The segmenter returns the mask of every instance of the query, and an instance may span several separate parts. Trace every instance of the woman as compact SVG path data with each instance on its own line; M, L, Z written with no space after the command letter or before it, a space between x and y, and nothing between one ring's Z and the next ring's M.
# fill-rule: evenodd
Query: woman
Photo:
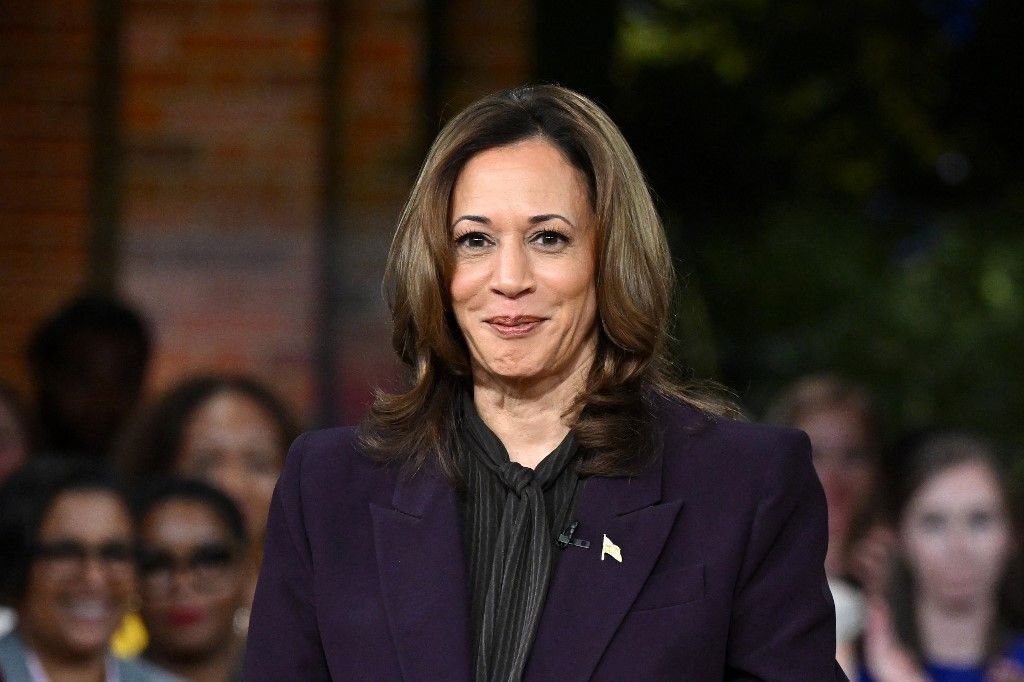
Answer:
M246 602L248 596L242 579L246 540L243 518L234 503L217 489L198 481L172 479L159 484L140 499L135 509L138 534L141 614L149 635L149 644L143 657L192 682L218 682L240 679L243 639L234 628L235 614Z
M544 86L510 91L480 100L453 119L435 140L400 220L387 265L396 351L411 370L411 385L401 394L379 395L363 428L308 433L293 445L274 498L246 662L246 679L563 679L843 679L834 664L834 621L822 565L826 548L826 511L804 435L742 424L713 415L718 405L690 394L669 380L662 360L673 282L667 242L636 161L614 124L592 102L564 88Z
M66 465L42 461L29 464L8 479L0 492L0 583L5 601L17 610L18 628L0 640L0 667L6 682L84 681L105 682L166 681L176 679L153 666L137 660L120 660L109 653L108 643L135 594L131 514L119 489L107 478L93 470L70 468Z
M864 602L862 590L874 591L883 580L895 540L892 530L880 517L876 500L882 479L878 419L870 394L865 387L831 374L818 374L800 378L785 390L765 415L768 422L799 429L807 433L812 447L812 461L824 490L828 512L829 538L825 566L836 609L837 623L837 659L849 675L856 667L856 648L863 626Z
M197 478L208 482L224 491L242 511L250 544L246 564L246 578L251 596L262 555L262 546L271 495L284 462L285 451L299 431L289 411L275 395L254 380L241 376L201 376L185 380L156 401L129 430L119 447L118 462L124 477L136 488L146 482L174 475Z
M946 682L1024 682L1024 636L1021 632L1024 583L1020 562L1020 546L1003 477L989 446L975 437L949 432L928 438L912 453L906 465L897 502L900 554L892 576L888 599L876 598L870 607L864 641L865 661L859 679L900 682L935 680Z

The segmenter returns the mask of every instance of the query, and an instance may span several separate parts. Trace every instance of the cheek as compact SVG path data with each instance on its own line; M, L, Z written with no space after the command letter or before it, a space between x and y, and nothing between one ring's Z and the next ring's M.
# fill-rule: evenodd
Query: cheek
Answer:
M1009 533L1005 528L981 535L976 543L976 553L985 565L990 566L993 571L1001 572L1009 558L1012 544Z
M940 534L933 534L914 533L905 539L903 544L905 559L914 574L925 575L943 565L948 555L946 545Z
M465 263L459 263L456 267L452 277L450 288L453 309L457 315L465 311L467 307L471 306L475 296L485 289L487 273L479 264Z

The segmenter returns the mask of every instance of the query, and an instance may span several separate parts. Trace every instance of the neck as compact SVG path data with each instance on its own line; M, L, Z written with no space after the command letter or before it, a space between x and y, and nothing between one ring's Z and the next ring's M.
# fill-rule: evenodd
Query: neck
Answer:
M593 356L589 353L562 375L541 381L509 381L479 372L474 373L474 403L480 417L501 441L508 453L510 460L533 469L566 437L575 414L564 414L583 390Z
M204 655L187 658L176 656L151 648L146 653L147 659L177 676L195 682L221 682L230 678L232 671L237 659L239 641L234 637L230 637L227 643Z
M939 664L976 665L985 659L987 641L995 619L995 608L990 604L973 605L955 610L926 598L918 599L916 607L917 619L923 653L929 659Z
M85 658L69 658L51 654L34 646L30 638L26 636L26 645L34 652L49 680L65 682L106 682L106 652L102 651L99 655Z

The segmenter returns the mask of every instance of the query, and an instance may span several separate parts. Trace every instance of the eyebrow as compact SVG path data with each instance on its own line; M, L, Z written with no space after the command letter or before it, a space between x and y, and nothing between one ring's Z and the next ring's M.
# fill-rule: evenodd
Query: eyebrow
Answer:
M529 224L534 225L553 220L560 220L572 227L576 226L569 219L559 214L552 213L548 214L543 214L532 216L528 219ZM484 216L474 215L463 215L454 220L451 224L452 229L459 222L464 220L485 225L491 225L490 219Z

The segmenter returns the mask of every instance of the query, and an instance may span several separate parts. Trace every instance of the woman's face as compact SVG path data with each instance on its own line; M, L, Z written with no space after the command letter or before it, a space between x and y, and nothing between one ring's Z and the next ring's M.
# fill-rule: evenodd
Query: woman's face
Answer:
M105 654L109 639L120 623L135 592L135 577L132 553L132 523L126 506L115 494L101 490L66 491L58 496L44 518L38 536L35 556L30 567L25 596L18 610L21 626L30 645L41 654L68 660L88 659Z
M830 548L835 548L841 555L852 522L867 502L875 477L873 444L869 442L868 434L857 412L842 407L809 411L794 425L808 434L812 445L813 462L825 493L828 510Z
M242 393L228 390L214 395L196 409L186 424L176 467L177 473L206 480L231 496L245 516L249 536L258 543L263 537L272 493L283 464L284 454L281 448L282 435L274 419L255 401Z
M595 218L588 201L585 178L552 144L536 138L480 152L466 163L454 186L450 212L455 264L451 285L452 310L470 350L474 376L479 381L484 376L533 384L560 383L574 373L588 370L596 347Z
M905 510L900 529L903 550L915 582L918 596L952 609L972 607L994 599L1011 550L1011 533L1004 501L994 473L983 463L966 462L944 470L927 480L912 497Z
M244 600L245 581L240 580L241 563L240 548L232 537L228 527L206 504L191 499L172 499L155 506L140 524L140 591L142 598L141 613L150 635L151 645L164 656L193 658L215 651L232 640L234 614Z

